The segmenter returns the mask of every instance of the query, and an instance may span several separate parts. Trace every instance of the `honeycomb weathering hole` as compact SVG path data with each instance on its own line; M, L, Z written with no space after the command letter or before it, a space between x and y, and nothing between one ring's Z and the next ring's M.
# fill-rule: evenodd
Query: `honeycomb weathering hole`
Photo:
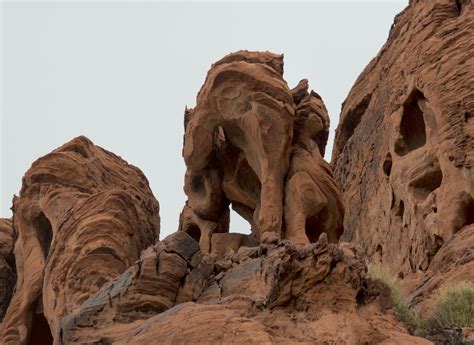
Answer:
M439 164L434 164L432 169L427 170L424 174L410 183L410 188L415 198L419 200L424 200L432 192L441 186L442 181L443 177Z
M310 217L306 220L305 229L305 233L310 243L316 243L319 238L319 237L323 231L320 224L321 221L317 215Z
M399 156L403 156L414 150L423 146L426 144L426 127L423 112L417 102L425 99L423 95L419 90L415 90L404 105L403 108L403 112L400 124L400 136L395 144L395 151Z
M372 98L372 94L367 94L356 107L350 110L345 117L343 126L341 128L341 132L340 137L341 147L343 147L348 140L352 137L356 128L359 124L363 115L367 110Z
M48 256L53 235L51 224L42 211L36 219L37 231L37 235L45 258Z
M382 166L384 174L387 176L390 176L392 167L392 158L390 153L388 153L383 163L383 166Z
M403 218L405 208L404 210L404 202L401 200L397 208L395 215L399 217Z
M201 235L201 232L200 228L196 225L191 225L186 229L186 233L199 243Z
M471 198L465 207L464 212L464 222L462 226L460 227L462 228L469 225L474 224L474 200L472 199Z

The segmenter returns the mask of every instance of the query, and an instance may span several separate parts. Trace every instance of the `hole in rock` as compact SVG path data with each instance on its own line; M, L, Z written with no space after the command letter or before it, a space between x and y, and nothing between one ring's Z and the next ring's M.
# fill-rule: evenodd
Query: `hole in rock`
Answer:
M41 212L36 219L37 233L38 238L43 254L45 258L47 257L49 252L53 234L51 225L49 221L46 217L43 212Z
M464 209L464 221L460 229L471 224L474 224L474 201L472 198L467 204Z
M197 225L193 224L186 229L186 233L188 234L195 240L199 243L201 235L201 231L199 227Z
M229 231L233 233L237 233L246 234L248 235L251 234L251 228L249 222L244 218L237 212L233 210L231 210L230 214L230 218Z
M362 117L366 111L371 100L372 94L367 94L360 103L348 112L341 127L340 144L338 144L338 147L342 148L351 137L360 122Z
M457 15L460 15L462 10L463 5L462 0L455 0L456 9L457 11Z
M376 252L379 257L381 258L383 254L383 249L381 245L382 244L378 244L376 248Z
M395 215L399 217L403 217L404 211L404 202L401 200L399 204Z
M403 156L416 149L425 145L426 141L426 128L423 113L417 102L425 99L423 95L419 90L415 90L403 106L403 112L400 124L400 136L395 145L395 151L399 156Z
M382 263L383 253L383 249L381 243L377 244L374 254L372 258L373 262L376 264L380 264Z
M321 224L321 220L319 216L320 214L313 216L306 219L305 228L305 233L310 243L315 243L319 238L323 231Z
M383 172L384 172L386 176L390 176L391 171L392 167L392 158L390 153L388 153L383 163L382 169L383 167Z
M442 182L443 176L438 162L435 162L433 166L427 169L427 171L420 177L411 182L409 186L415 198L419 200L424 200L432 192L436 189L440 187Z
M43 313L41 307L41 311L33 312L33 316L31 326L30 339L29 344L35 344L48 345L53 344L53 339L49 325ZM36 304L41 303L42 298L40 296ZM33 309L38 309L37 307Z

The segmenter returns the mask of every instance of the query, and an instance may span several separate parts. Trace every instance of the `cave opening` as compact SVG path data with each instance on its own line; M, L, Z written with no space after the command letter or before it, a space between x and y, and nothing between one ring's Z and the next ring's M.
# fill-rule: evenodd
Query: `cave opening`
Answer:
M418 103L421 100L425 100L424 96L419 90L415 90L403 106L403 112L400 123L400 136L395 144L395 151L399 156L403 156L418 148L423 147L426 143L426 127L423 112Z
M305 233L310 243L314 243L318 240L320 235L323 233L323 229L321 226L321 220L318 216L317 214L306 219L305 228Z
M474 224L474 199L470 199L464 209L464 221L460 229L464 227L469 225Z
M53 345L53 337L48 323L42 311L36 310L33 314L31 327L30 338L29 344ZM41 296L38 300L41 301Z

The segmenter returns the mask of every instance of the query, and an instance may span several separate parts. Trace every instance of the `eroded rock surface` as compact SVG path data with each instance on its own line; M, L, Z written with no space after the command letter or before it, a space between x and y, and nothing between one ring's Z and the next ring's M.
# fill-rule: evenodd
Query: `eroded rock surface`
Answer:
M427 340L411 336L393 314L389 287L367 276L366 252L373 261L385 263L404 280L412 302L422 310L430 308L429 299L443 282L473 279L474 247L472 176L473 88L473 57L459 47L473 48L473 5L468 1L437 0L428 2L414 2L396 19L387 43L357 81L344 106L333 158L337 180L342 184L348 216L343 227L344 209L340 192L329 165L322 159L329 131L329 117L321 97L303 80L291 90L283 79L283 56L270 53L239 51L214 63L198 96L196 107L185 111L184 157L187 169L184 189L188 198L180 217L179 231L159 242L159 207L142 172L81 136L36 161L25 175L20 195L14 199L13 221L0 219L0 308L9 305L0 329L1 340L7 344L192 344L196 343L217 344L428 344ZM252 235L229 233L229 206L250 222ZM8 281L17 274L13 298L8 302L13 287ZM339 242L340 235L359 244Z
M12 225L12 221L9 219L0 219L0 322L1 322L8 306L14 289L16 277L16 268L13 250L15 237L14 231Z
M78 137L34 162L24 177L19 197L15 198L13 208L14 219L13 224L17 238L15 245L15 256L17 275L15 290L1 327L1 337L4 344L48 343L56 332L57 323L61 317L69 313L97 291L108 281L118 276L138 259L142 250L155 242L159 234L159 206L150 189L147 180L140 170L128 164L117 156L95 145L84 137Z
M464 238L474 236L471 225L474 220L474 176L472 170L474 163L474 43L474 3L467 1L436 0L431 1L410 1L410 5L396 17L387 42L358 78L344 103L337 131L332 163L336 179L342 188L345 204L350 206L346 210L344 239L360 244L373 260L389 266L392 272L402 278L410 274L432 271L443 246L457 242L460 235Z
M180 228L199 241L202 249L207 252L212 252L212 235L229 232L229 205L250 223L253 237L258 241L270 241L284 238L296 243L314 242L322 232L328 233L330 241L337 241L342 232L343 208L338 189L329 166L323 159L329 128L329 117L321 97L313 91L308 92L308 82L304 79L291 91L283 78L283 56L267 52L238 51L223 58L212 66L198 95L196 108L185 111L185 130L183 154L187 169L184 188L188 199L181 215ZM229 242L236 244L237 238L229 237Z
M59 344L79 343L136 344L159 342L165 344L184 344L195 343L218 344L245 343L256 344L291 343L324 344L330 343L347 344L370 344L408 342L415 344L430 343L419 338L409 336L398 324L389 310L390 302L388 289L367 277L365 265L357 248L351 244L337 245L328 243L327 236L323 234L318 242L307 245L294 245L287 241L274 245L261 245L251 248L242 248L235 254L218 257L201 253L197 242L183 232L178 232L144 251L139 261L115 280L103 286L101 290L84 303L77 312L67 316L61 321Z

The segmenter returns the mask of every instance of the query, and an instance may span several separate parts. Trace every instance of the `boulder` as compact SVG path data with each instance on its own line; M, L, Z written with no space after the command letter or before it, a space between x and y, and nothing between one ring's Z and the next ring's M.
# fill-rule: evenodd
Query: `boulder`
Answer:
M33 339L39 343L48 344L56 332L59 319L80 305L106 283L122 273L138 259L142 250L155 242L159 235L159 206L150 189L146 178L139 169L128 164L119 157L95 145L85 137L78 137L34 162L25 175L19 196L14 198L13 209L13 226L17 238L14 251L17 275L15 290L0 329L1 337L5 344L27 344Z

